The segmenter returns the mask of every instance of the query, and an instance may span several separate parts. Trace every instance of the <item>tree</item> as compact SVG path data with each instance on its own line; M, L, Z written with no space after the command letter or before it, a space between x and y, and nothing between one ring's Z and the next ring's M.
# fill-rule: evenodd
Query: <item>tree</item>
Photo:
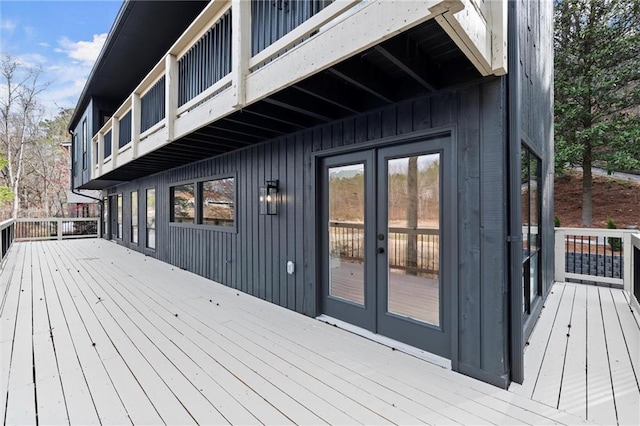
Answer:
M592 166L600 165L610 171L640 169L640 119L636 110L640 103L640 3L636 0L555 0L555 119L556 171L561 172L566 166L581 166L583 170L582 224L587 226L592 224Z
M12 217L17 217L20 206L20 200L25 196L21 193L25 154L29 145L38 137L39 125L44 111L38 102L38 95L48 86L39 82L42 70L38 68L28 67L6 54L0 60L0 117L0 147L1 153L7 160L6 166L2 168L2 174L6 184L11 190L14 195L13 200Z
M69 135L66 129L74 109L61 109L53 119L46 119L39 123L39 133L25 153L24 161L25 175L23 182L23 191L29 194L28 199L25 199L23 204L28 208L36 209L46 217L63 215L66 201L66 193L70 183L70 159L69 154L63 147L63 143L69 141Z

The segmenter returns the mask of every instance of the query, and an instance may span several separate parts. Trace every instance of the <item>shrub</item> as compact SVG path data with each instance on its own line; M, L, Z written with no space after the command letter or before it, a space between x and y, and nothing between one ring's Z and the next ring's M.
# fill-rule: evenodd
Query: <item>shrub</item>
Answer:
M554 217L554 225L555 227L559 227L561 226L561 222L559 217L556 214Z
M608 242L611 248L614 252L616 251L620 251L622 246L621 238L617 238L609 237ZM612 217L609 216L607 220L607 229L617 229L617 224L616 226L615 222Z

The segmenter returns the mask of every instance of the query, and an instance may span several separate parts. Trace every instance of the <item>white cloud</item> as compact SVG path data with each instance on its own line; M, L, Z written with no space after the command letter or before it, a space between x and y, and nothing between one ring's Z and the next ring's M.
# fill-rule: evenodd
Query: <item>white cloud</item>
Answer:
M50 44L46 42L42 42L38 43L38 45L44 48L46 48L50 47Z
M20 64L27 68L33 68L37 67L42 66L47 62L47 58L40 54L36 53L26 53L15 56L15 60Z
M13 21L6 19L0 19L0 30L9 33L13 33L17 26L17 24Z
M79 41L75 42L63 36L58 42L59 48L54 49L57 52L67 54L67 56L85 66L92 66L97 58L107 38L107 33L93 35L93 41Z

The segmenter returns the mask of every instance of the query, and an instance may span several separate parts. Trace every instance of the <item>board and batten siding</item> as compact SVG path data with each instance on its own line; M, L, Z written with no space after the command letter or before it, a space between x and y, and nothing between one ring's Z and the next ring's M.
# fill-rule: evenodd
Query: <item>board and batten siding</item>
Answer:
M520 103L521 130L522 138L542 160L542 216L541 220L542 256L542 290L544 299L554 283L554 162L553 107L553 2L535 2L524 0L519 0L518 11L521 98ZM536 310L532 312L531 317L535 321L542 306L541 302ZM527 331L530 332L534 324L527 324Z
M334 148L353 146L356 151L361 143L430 129L451 128L457 145L458 251L458 297L456 306L458 330L456 351L461 372L494 381L507 373L508 353L506 259L506 224L505 78L490 78L470 86L417 99L276 139L266 143L181 167L109 189L109 193L124 193L125 214L123 239L119 243L223 284L309 316L318 316L318 285L315 274L315 226L312 213L316 208L314 175L315 154ZM235 174L237 197L237 232L222 232L201 228L169 225L169 187L177 182L227 174ZM149 187L157 187L157 249L153 252L144 249L144 190ZM279 179L280 199L277 216L263 216L258 213L258 189L265 181ZM138 189L140 200L140 241L138 246L130 244L130 193ZM285 273L288 260L295 262L296 271L292 276Z

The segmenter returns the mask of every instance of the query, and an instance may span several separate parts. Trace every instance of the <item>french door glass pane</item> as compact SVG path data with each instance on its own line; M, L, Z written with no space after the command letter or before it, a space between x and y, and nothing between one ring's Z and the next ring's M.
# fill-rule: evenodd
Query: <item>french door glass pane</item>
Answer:
M364 305L364 281L365 261L364 257L365 249L364 233L365 216L364 212L365 204L364 164L360 163L345 166L333 167L328 168L328 199L329 219L328 227L329 255L329 295L343 299L357 304Z
M388 312L436 325L440 325L440 255L440 154L423 155L391 159L387 161L388 227L387 257L388 263L388 295L387 306Z

